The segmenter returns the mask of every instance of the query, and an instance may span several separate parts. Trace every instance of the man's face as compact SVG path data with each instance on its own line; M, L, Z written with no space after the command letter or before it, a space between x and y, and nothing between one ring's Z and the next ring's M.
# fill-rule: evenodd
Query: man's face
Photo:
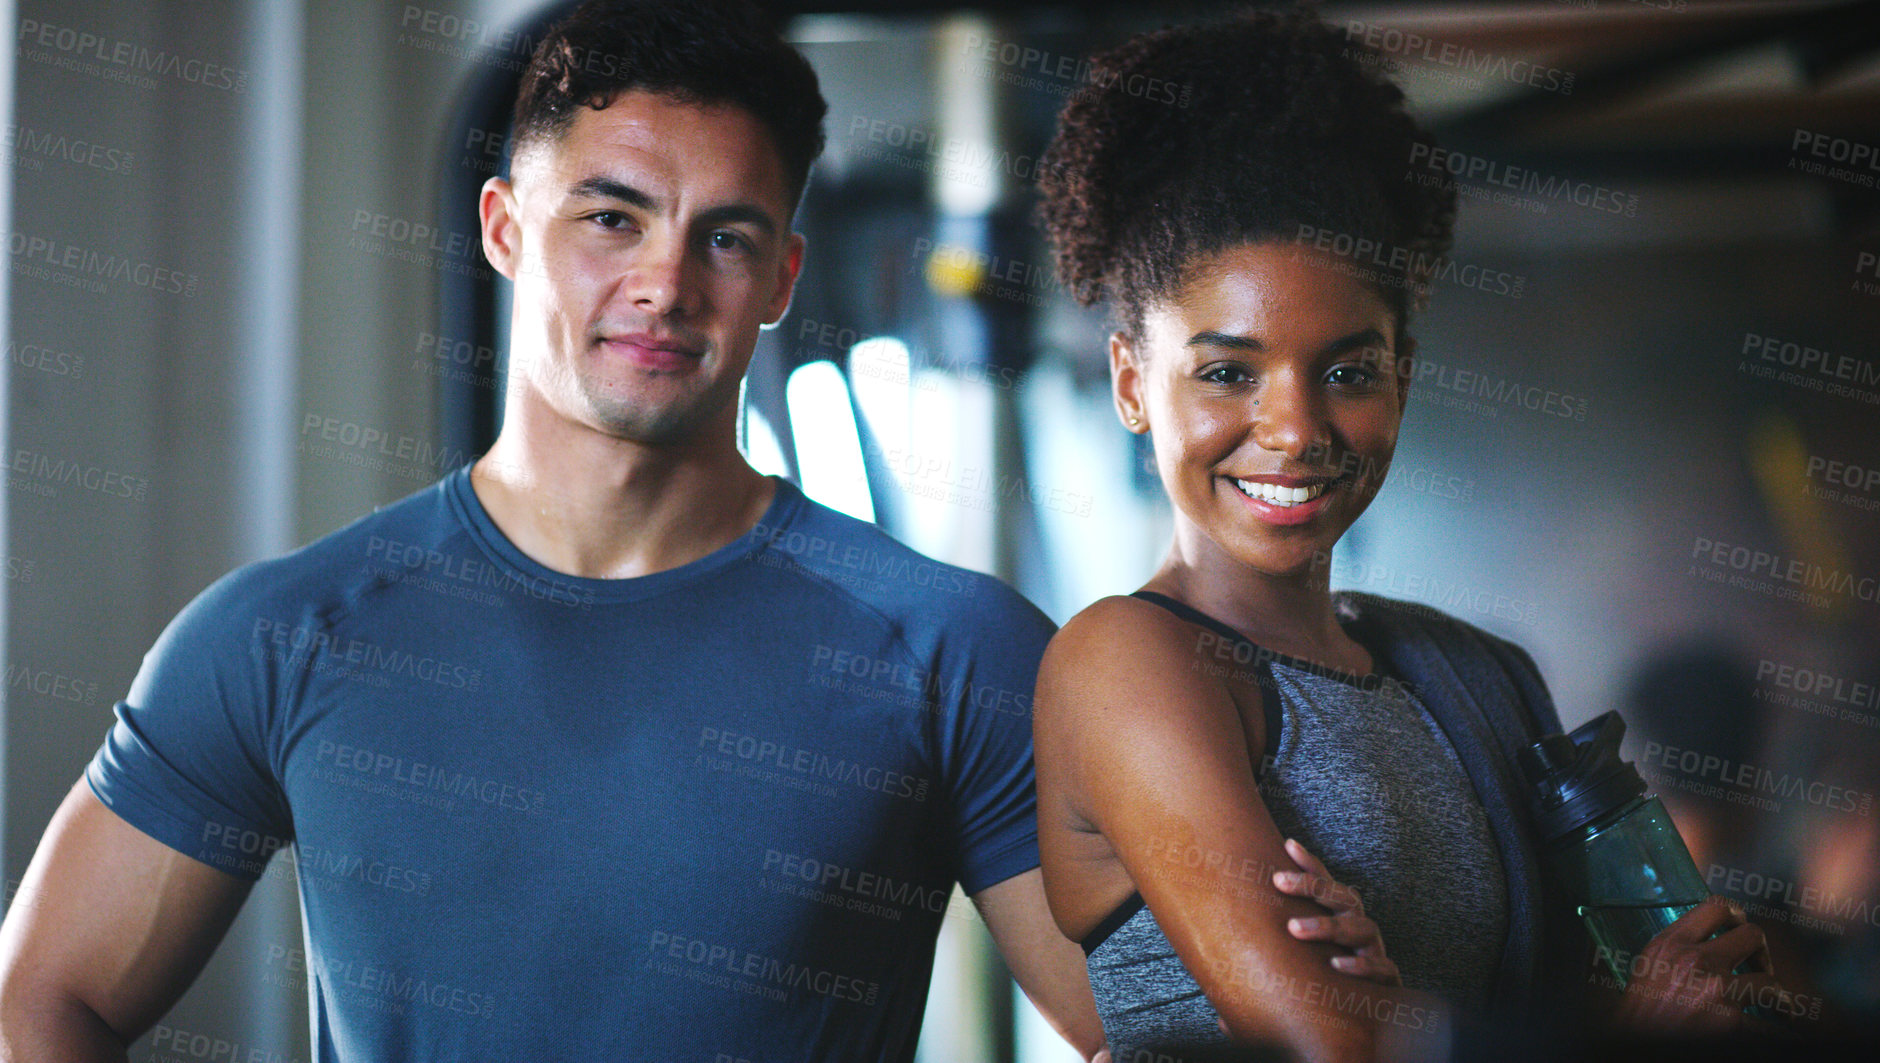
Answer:
M581 106L564 140L535 144L516 160L513 183L494 178L483 189L483 244L493 264L515 283L511 397L541 404L554 416L614 437L651 445L686 443L717 427L730 439L738 390L761 325L777 321L785 311L801 260L802 240L788 230L791 206L782 162L767 131L754 116L735 106L683 102L641 91L627 91L599 111Z

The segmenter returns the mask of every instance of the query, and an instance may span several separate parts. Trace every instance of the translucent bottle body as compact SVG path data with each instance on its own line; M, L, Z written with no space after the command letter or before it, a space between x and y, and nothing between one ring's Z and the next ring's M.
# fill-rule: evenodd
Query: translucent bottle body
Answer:
M1645 794L1553 843L1547 855L1557 881L1584 920L1607 968L1622 985L1628 981L1633 960L1652 937L1703 900L1709 891L1666 810L1654 795Z

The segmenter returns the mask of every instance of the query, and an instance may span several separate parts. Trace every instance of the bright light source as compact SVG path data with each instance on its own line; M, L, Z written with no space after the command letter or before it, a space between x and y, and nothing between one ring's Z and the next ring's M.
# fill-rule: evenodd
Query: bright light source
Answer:
M746 459L755 470L764 475L788 475L787 462L779 439L775 431L761 411L747 405L744 409L745 429L742 449Z
M866 478L860 441L846 382L840 370L830 361L822 360L803 365L791 373L785 389L803 492L815 501L872 524L875 515Z
M884 452L896 456L905 454L910 444L910 416L911 354L905 343L894 337L883 336L866 339L850 350L848 380L864 419Z

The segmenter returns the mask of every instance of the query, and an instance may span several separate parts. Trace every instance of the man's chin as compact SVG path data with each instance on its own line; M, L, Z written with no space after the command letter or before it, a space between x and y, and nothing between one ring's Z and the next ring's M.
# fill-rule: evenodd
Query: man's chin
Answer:
M590 426L604 434L619 440L646 446L668 447L682 445L696 440L711 422L709 411L696 402L670 403L655 407L646 405L602 402L591 404L587 420Z

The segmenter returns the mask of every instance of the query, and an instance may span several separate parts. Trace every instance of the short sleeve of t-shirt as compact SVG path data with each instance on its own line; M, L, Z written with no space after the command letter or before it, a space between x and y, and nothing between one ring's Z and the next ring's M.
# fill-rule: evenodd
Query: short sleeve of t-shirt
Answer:
M308 665L298 636L346 597L349 573L331 569L332 558L304 552L232 572L203 592L173 620L147 655L105 742L88 768L87 779L100 800L132 825L178 851L239 877L253 879L264 869L269 855L293 837L293 823L283 791L279 732L294 675ZM1036 669L1054 626L1034 606L994 578L931 562L870 527L818 506L784 483L779 508L789 525L863 551L872 565L889 568L894 576L847 588L860 610L881 616L902 632L931 705L931 753L952 814L958 878L969 894L1037 866L1034 775L1031 751L1031 701ZM802 556L802 570L821 569L816 558Z
M231 573L202 593L173 620L146 656L126 698L116 705L116 722L86 771L87 782L103 804L135 827L172 848L231 875L248 880L258 878L270 855L291 837L291 824L271 762L267 723L271 703L268 631L293 627L255 591L267 582L268 562Z
M1036 835L1036 801L1031 738L1031 708L1037 668L1052 631L1051 623L1022 598L991 577L974 576L981 606L957 622L968 633L965 653L947 656L949 673L939 685L945 704L938 738L942 774L950 788L957 815L961 886L969 895L1039 865Z
M857 617L874 616L900 633L912 672L901 685L918 690L925 705L929 749L952 814L955 873L969 895L1037 866L1035 777L1032 753L1031 706L1038 667L1055 626L1041 611L999 579L931 560L869 525L810 501L789 484L781 484L778 524L756 530L770 554L837 589L852 601Z

